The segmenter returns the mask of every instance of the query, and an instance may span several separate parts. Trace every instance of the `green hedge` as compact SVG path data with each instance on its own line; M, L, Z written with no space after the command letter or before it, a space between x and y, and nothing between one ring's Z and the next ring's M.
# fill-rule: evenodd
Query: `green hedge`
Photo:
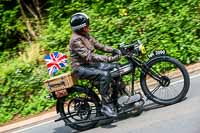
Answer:
M116 45L122 42L130 43L137 39L141 39L144 44L149 52L155 49L166 49L169 54L182 61L183 63L188 64L195 62L199 60L200 52L198 52L200 49L200 36L199 31L200 21L200 2L197 0L185 0L170 1L158 0L143 0L139 2L135 0L133 1L125 1L117 0L109 1L105 0L100 2L98 0L90 2L86 1L82 5L80 1L73 2L61 8L59 6L52 8L51 13L52 11L51 18L49 20L43 33L42 42L46 48L53 50L59 49L64 50L68 44L71 33L69 25L69 19L71 15L75 12L80 11L87 13L90 17L91 27L91 34L97 38L100 42L111 46ZM59 14L59 17L53 14Z
M189 64L199 61L200 53L200 5L199 0L178 0L174 1L156 0L143 0L139 1L135 0L132 1L128 0L82 0L62 2L55 2L54 0L50 0L49 5L48 12L44 18L40 37L36 44L40 44L41 48L40 51L57 51L64 52L69 55L68 47L69 39L71 35L71 31L69 25L69 19L72 14L79 11L87 13L90 17L91 27L91 33L100 42L114 47L121 42L130 43L137 39L142 40L149 54L152 50L159 49L167 49L168 54L178 59L185 64ZM43 62L36 63L34 58L32 63L20 60L21 56L16 53L5 51L0 54L0 66L1 70L0 77L0 123L3 123L11 119L16 115L24 116L30 114L36 113L47 109L55 104L55 101L49 101L44 98L47 92L43 85L43 81L48 78L47 70ZM44 56L42 52L40 56Z
M1 70L4 70L3 73L0 73L0 89L0 95L2 99L0 99L1 106L0 107L0 123L1 123L13 118L13 116L20 114L22 116L26 116L27 114L31 114L45 110L48 106L52 106L54 103L54 101L47 101L44 97L48 94L46 90L44 89L43 84L44 79L47 78L45 69L43 66L39 66L27 63L28 62L22 62L21 60L17 59L16 60L12 60L7 62L8 63L1 64Z

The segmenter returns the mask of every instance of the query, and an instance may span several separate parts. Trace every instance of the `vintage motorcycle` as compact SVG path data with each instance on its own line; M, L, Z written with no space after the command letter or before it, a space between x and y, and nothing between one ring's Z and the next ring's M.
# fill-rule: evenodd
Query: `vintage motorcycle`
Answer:
M110 87L112 102L117 110L118 116L125 113L132 113L135 115L139 115L142 113L145 100L145 98L154 102L161 105L169 105L174 104L181 101L186 95L189 89L190 85L190 80L189 75L186 69L183 64L174 58L167 55L165 50L155 51L151 53L147 62L143 62L137 58L139 55L144 54L145 49L141 42L138 40L128 46L123 43L118 46L123 56L127 59L127 63L122 64L118 67L111 70L112 80ZM87 87L78 85L74 85L67 89L66 88L67 95L59 98L55 96L55 92L52 93L57 102L56 108L61 117L55 121L63 120L67 126L69 126L74 129L83 131L92 128L96 126L100 120L111 119L117 119L104 116L101 112L101 99L96 88L98 88L98 83L96 84L92 82L92 85ZM141 85L141 92L139 93L134 89L134 81L136 73L136 67L140 72L140 82L136 83ZM139 94L144 97L137 102L130 100L133 96ZM122 81L123 77L127 75L131 81L127 81L126 87L122 87L123 82ZM48 86L51 87L58 84L54 84Z

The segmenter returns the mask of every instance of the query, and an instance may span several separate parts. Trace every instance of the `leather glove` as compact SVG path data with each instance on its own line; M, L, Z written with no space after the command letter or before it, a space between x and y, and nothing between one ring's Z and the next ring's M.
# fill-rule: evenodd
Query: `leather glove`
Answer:
M121 55L114 55L116 56L109 57L108 62L118 61L120 59Z
M115 55L120 55L121 57L122 54L120 50L118 49L113 49L113 50L112 54Z

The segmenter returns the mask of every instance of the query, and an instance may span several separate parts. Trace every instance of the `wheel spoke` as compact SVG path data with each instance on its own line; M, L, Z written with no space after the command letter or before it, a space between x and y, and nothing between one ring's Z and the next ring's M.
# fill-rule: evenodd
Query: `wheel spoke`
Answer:
M88 94L88 93L81 90L80 90L81 92L78 91L77 94L77 96L73 97L64 107L64 103L62 106L61 112L60 113L61 117L65 117L67 118L63 119L65 123L71 123L70 126L71 127L75 129L82 130L88 129L94 127L97 123L99 121L93 122L81 123L77 124L73 124L73 123L85 121L92 119L98 116L99 116L100 113L98 109L99 106L97 102L94 97Z
M153 94L159 89L161 85L159 84L150 92Z
M183 98L184 98L189 88L189 82L190 84L188 72L187 71L181 63L175 59L170 57L160 57L156 59L149 63L149 66L152 71L152 73L159 75L161 75L159 83L161 83L158 85L157 83L155 86L155 82L158 82L153 77L149 76L146 75L144 82L142 85L144 86L144 89L148 89L147 92L147 96L151 96L148 98L155 102L160 104L167 105L175 103L179 101ZM153 85L154 87L151 86Z

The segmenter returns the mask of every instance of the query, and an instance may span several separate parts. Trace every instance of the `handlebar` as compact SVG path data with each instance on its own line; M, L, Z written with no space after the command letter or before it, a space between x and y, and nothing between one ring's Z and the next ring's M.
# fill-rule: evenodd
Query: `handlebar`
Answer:
M118 45L118 50L119 48L123 56L132 56L134 54L135 55L144 54L145 52L144 46L143 45L141 41L139 40L134 41L132 44L127 45L123 42Z
M125 42L120 43L118 47L119 49L122 48L127 48L134 47L136 45L142 45L142 42L139 40L137 40L132 43L133 44L126 45Z

